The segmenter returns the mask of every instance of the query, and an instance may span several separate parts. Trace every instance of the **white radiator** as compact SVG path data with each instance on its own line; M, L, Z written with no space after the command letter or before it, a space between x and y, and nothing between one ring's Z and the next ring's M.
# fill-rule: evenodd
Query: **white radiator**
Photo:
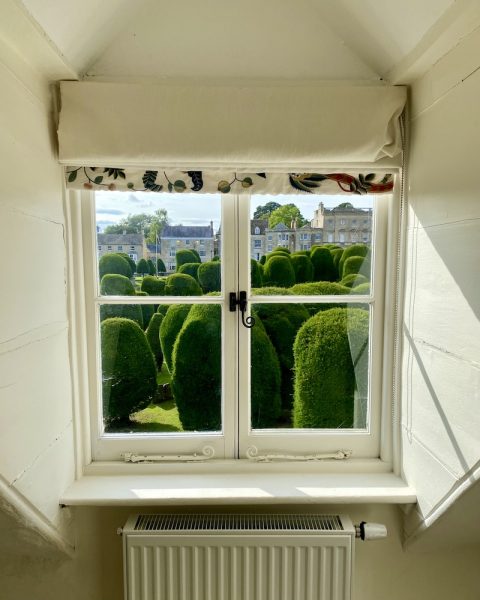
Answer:
M348 517L340 515L132 515L123 528L125 600L351 600L352 571L355 529Z

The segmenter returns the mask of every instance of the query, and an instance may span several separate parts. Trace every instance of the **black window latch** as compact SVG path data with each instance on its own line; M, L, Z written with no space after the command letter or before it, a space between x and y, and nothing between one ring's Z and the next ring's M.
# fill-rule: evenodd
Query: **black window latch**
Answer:
M229 295L229 308L230 312L235 312L238 305L241 311L242 319L242 324L247 328L252 328L255 324L255 320L253 316L245 317L245 313L247 309L247 295L246 291L240 291L238 300L235 292L231 292Z

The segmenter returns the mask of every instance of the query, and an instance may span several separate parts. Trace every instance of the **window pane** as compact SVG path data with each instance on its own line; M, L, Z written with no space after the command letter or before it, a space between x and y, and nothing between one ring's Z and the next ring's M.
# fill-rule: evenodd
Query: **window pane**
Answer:
M355 197L342 195L320 198L314 195L276 196L259 196L252 196L251 207L251 288L274 288L277 295L343 295L353 293L368 294L371 277L371 247L374 217L374 203L372 197L367 196ZM260 230L260 235L253 236L254 226ZM263 253L258 260L258 249L262 249Z
M221 195L164 194L137 192L128 193L112 192L96 192L97 253L101 295L134 295L140 292L155 295L194 296L221 290L220 257Z
M181 304L162 305L142 304L101 304L100 309L100 325L102 374L102 413L106 433L132 432L173 433L222 430L221 341L221 305Z
M367 428L369 341L369 309L367 305L289 304L252 304L252 313L257 321L251 332L251 429L281 428L302 429L363 429Z

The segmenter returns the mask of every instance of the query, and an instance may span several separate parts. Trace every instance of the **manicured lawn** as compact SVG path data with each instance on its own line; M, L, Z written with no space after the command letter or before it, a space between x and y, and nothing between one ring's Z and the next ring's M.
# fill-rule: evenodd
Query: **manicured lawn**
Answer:
M141 432L168 432L183 431L179 418L177 409L174 400L170 400L157 405L151 405L143 410L133 414L130 418L132 425L132 431Z

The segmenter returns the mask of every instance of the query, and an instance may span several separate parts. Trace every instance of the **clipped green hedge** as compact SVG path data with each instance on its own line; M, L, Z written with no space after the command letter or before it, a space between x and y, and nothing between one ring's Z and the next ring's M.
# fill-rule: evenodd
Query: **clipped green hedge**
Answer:
M214 261L220 261L221 259L219 255L214 255L211 260Z
M129 415L148 406L155 395L156 389L156 369L153 355L143 332L138 325L129 319L117 318L111 318L102 322L101 327L102 383L103 399L103 414L106 427L128 421Z
M164 261L160 258L158 258L157 261L157 270L158 274L162 273L166 273L167 271Z
M141 285L141 290L152 296L161 296L165 295L165 278L160 278L150 275L146 275L143 279Z
M202 290L198 282L194 278L186 274L176 273L166 277L165 288L165 294L168 296L181 296L202 295Z
M205 293L217 291L221 291L221 263L218 261L210 261L201 264L198 269L198 280L202 288Z
M107 274L115 274L122 275L128 278L131 278L133 274L129 262L124 258L117 254L105 254L99 258L99 274L100 280Z
M290 258L290 253L278 251L272 251L266 255L266 261L267 261L271 258L276 256L280 256L287 257L289 260Z
M290 250L287 248L279 246L273 249L273 252L282 252L286 254L290 255Z
M143 330L143 323L144 323L142 310L140 305L114 305L102 304L100 307L100 319L102 322L107 319L116 318L122 318L131 320L138 324Z
M350 294L350 288L341 285L335 282L321 282L298 284L291 288L291 292L296 295L346 295ZM320 304L316 303L311 304L305 304L305 308L313 315L320 311L328 310L339 305L331 303Z
M341 279L341 277L339 269L339 263L343 253L343 248L333 248L335 249L330 249L330 252L332 256L335 269L336 279Z
M288 288L295 284L295 274L290 257L281 254L270 257L266 262L264 268L264 286L274 286Z
M259 262L262 266L265 265L266 259L266 255L262 255L260 258Z
M201 261L201 258L198 251L194 248L191 248L190 251L194 254L197 259L197 260L200 264Z
M353 294L366 295L370 294L370 283L368 282L364 282L352 288L351 293Z
M182 264L200 262L199 256L191 250L187 249L183 249L176 252L176 267L177 271Z
M193 305L186 305L181 304L177 305L171 305L169 306L161 323L159 331L161 347L165 362L170 373L172 373L173 367L172 358L174 345L177 337L190 310Z
M178 273L183 273L189 275L198 281L198 270L200 265L199 261L194 263L185 263L181 265L178 269Z
M155 276L156 272L155 266L152 260L148 258L147 263L149 271L149 275L153 276L154 274Z
M101 295L117 295L121 296L126 295L128 296L135 295L135 288L130 279L125 276L117 274L107 274L102 277L100 284L100 291Z
M296 283L300 283L313 281L314 274L314 270L313 265L309 257L305 255L292 255L291 258L292 265L294 270Z
M354 244L345 248L339 261L339 268L338 266L339 277L342 279L344 276L344 264L347 259L354 256L359 256L364 257L368 255L369 249L365 244Z
M221 428L221 307L217 305L193 305L177 337L173 351L172 389L179 415L184 431L217 431Z
M303 323L310 317L309 313L302 304L252 304L254 316L260 317L269 338L273 344L279 360L281 371L281 400L282 408L291 408L293 403L293 345L298 330Z
M143 258L142 258L137 262L136 272L141 275L145 275L149 274L150 270L147 261Z
M157 368L159 370L161 369L163 361L163 354L160 341L160 336L159 332L161 324L163 320L163 315L157 312L153 314L151 318L145 333L146 337L151 349L155 359Z
M155 305L149 304L139 304L142 313L143 329L146 330L154 313L157 311ZM137 291L136 294L138 296L148 296L149 294L145 292L141 291Z
M352 273L343 278L339 283L344 286L351 288L364 283L368 283L368 279L364 275Z
M328 249L324 247L315 247L311 252L310 258L314 269L314 281L334 281L337 277L337 272L335 268L332 255Z
M267 334L262 323L257 314L257 320L255 325L251 330L251 425L254 429L274 427L281 413L281 379L280 364L274 347Z
M252 289L253 288L258 288L262 286L263 282L262 271L263 273L263 267L254 259L250 259L251 264L250 279Z
M119 256L120 256L126 260L129 264L131 269L132 275L136 272L136 264L134 260L126 253L120 252L115 253Z
M299 330L294 346L294 369L295 373L294 390L294 428L350 428L354 426L365 426L364 420L368 359L368 312L361 309L336 308L321 313L309 319Z
M368 257L353 256L345 260L343 267L343 280L350 275L354 275L359 274L366 276L368 278L370 275L370 262Z

